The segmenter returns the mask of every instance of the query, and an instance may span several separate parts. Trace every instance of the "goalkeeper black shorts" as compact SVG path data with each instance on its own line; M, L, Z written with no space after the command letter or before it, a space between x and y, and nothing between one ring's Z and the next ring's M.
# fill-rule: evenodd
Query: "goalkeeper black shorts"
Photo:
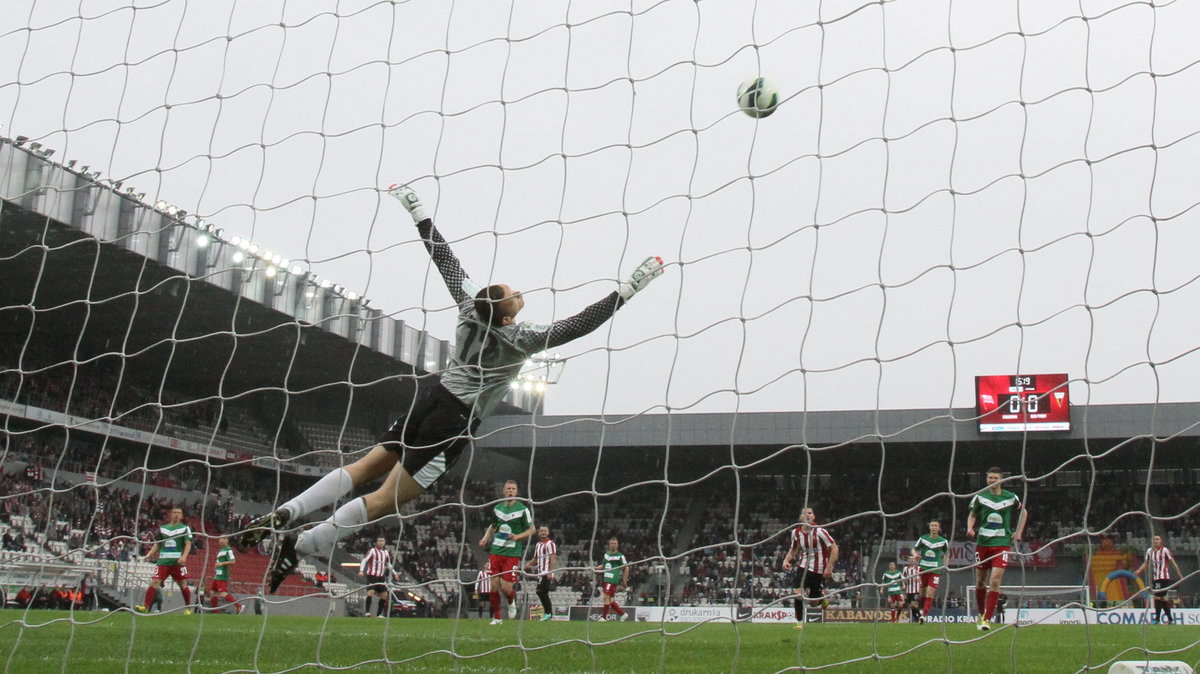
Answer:
M470 409L436 380L419 380L418 389L408 414L397 419L377 442L388 450L400 454L400 461L410 476L426 490L453 466L469 443L480 421L472 417Z

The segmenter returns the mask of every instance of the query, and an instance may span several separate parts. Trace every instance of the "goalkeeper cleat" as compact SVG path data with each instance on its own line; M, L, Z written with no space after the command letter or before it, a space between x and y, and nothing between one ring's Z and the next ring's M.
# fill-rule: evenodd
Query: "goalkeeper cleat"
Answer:
M977 629L980 631L990 631L990 625L986 618L982 617L981 616L977 624Z
M141 614L149 614L148 608L144 605L138 605L133 608L134 612Z
M544 614L540 619L541 622L544 622L553 620L553 616L550 614Z
M279 508L249 523L246 530L239 535L233 538L231 542L240 550L244 551L255 548L270 534L285 527L291 519L290 512L284 508Z
M188 615L192 615L193 613L192 609L188 608L184 608L183 615L187 616Z
M502 625L504 621L502 619L498 618L494 618L490 621L489 625L491 626Z
M516 619L517 615L517 610L516 601L514 600L513 602L508 604L507 611L507 615L509 619Z
M297 537L290 534L283 537L275 547L269 570L269 592L274 593L287 577L297 569L298 559L296 548Z
M409 186L402 184L394 184L388 187L388 194L397 199L412 216L414 221L418 223L428 218L427 217L424 207L416 193Z
M802 630L805 628L805 624L802 622L798 622L794 627L795 630Z

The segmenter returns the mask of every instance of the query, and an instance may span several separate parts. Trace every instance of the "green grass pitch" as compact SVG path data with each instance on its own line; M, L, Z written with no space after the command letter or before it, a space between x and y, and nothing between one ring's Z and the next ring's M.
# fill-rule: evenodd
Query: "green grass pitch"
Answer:
M1159 659L1183 660L1196 668L1200 655L1200 629L1178 626L1037 626L980 633L971 625L815 624L800 632L787 624L690 624L553 622L545 623L510 621L495 628L480 620L442 620L194 615L131 616L127 613L76 613L74 624L67 613L5 611L0 614L0 672L307 672L352 668L357 672L507 672L524 670L535 672L761 672L811 668L839 672L1068 672L1093 667L1105 672L1111 660L1144 658L1146 651L1164 653Z

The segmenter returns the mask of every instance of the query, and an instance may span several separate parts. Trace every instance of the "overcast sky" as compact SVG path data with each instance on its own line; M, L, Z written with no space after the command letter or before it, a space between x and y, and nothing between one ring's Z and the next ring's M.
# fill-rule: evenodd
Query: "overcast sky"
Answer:
M0 118L5 136L27 135L71 158L203 217L371 298L374 307L451 339L454 309L402 209L379 191L393 182L411 180L474 279L507 283L527 293L526 320L545 322L570 315L614 288L615 279L652 253L671 262L666 274L596 333L561 350L571 358L545 409L552 413L809 410L971 406L976 374L1067 372L1075 404L1200 400L1200 287L1195 260L1200 247L1200 39L1200 3L978 0L562 2L523 0L373 2L9 0L0 18ZM757 121L736 111L736 85L759 74L774 80L786 100L775 115Z

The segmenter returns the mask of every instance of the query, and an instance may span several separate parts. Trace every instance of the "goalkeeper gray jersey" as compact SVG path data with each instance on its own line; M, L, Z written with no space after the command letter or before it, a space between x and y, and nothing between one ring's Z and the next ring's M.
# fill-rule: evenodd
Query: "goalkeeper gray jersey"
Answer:
M474 309L474 298L481 288L469 278L464 278L461 288L468 298L459 303L460 310L455 333L455 341L447 369L441 373L441 382L448 391L469 407L473 407L475 417L482 418L492 413L509 391L509 384L514 381L527 358L531 355L547 348L550 325L526 323L502 326L489 326L480 321Z
M615 291L574 316L547 324L524 323L502 326L489 326L480 319L474 308L474 299L482 287L466 275L457 259L429 218L416 224L422 240L459 308L459 315L455 333L456 341L451 353L448 366L440 375L442 385L453 395L473 410L473 417L482 419L492 413L507 393L525 361L532 354L559 346L591 332L608 320L625 302Z

